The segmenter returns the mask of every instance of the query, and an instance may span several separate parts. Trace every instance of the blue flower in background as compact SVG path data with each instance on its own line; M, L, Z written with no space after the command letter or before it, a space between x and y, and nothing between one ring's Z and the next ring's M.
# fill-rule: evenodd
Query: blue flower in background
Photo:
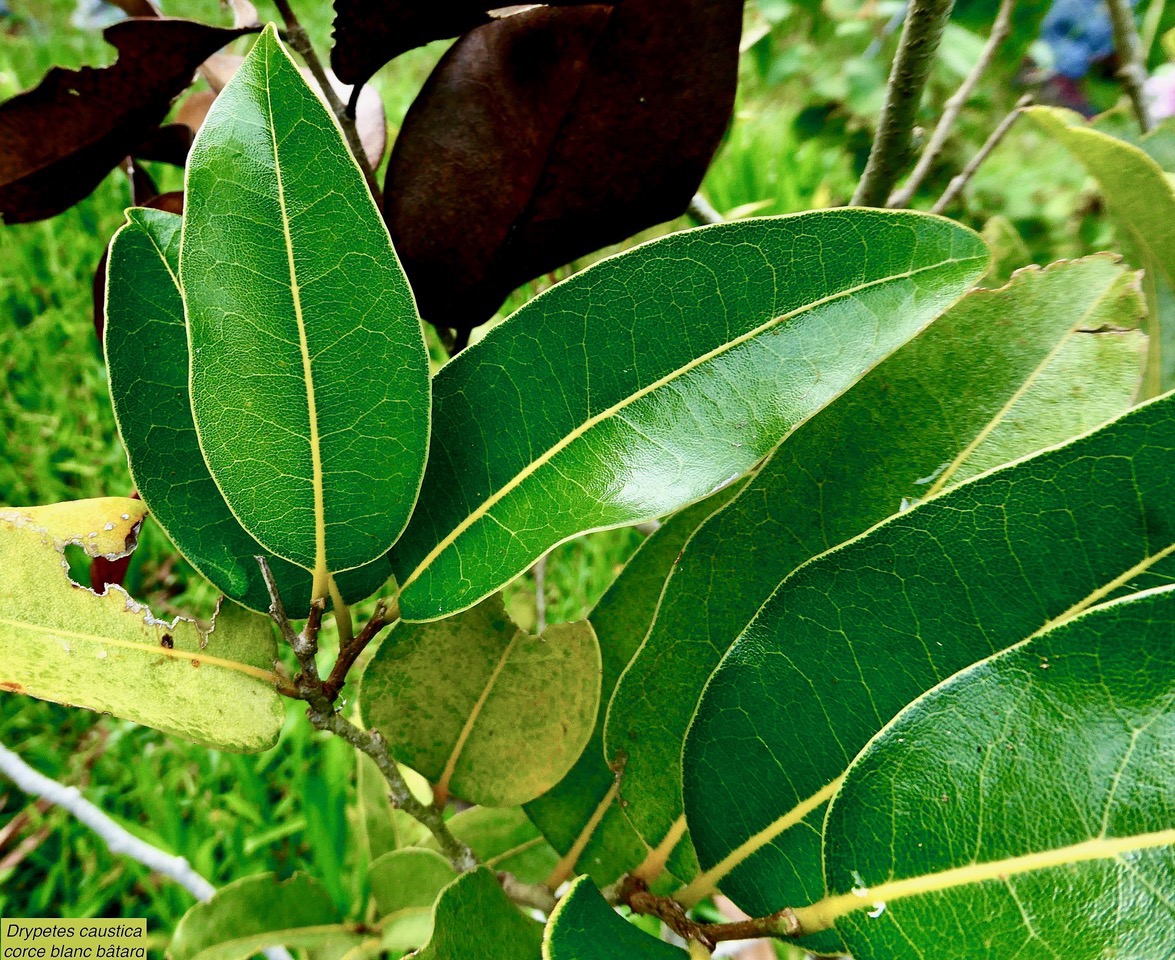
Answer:
M1042 25L1041 39L1048 45L1054 55L1054 67L1057 73L1071 79L1081 78L1089 71L1091 63L1109 56L1114 50L1111 22L1103 0L1055 0Z

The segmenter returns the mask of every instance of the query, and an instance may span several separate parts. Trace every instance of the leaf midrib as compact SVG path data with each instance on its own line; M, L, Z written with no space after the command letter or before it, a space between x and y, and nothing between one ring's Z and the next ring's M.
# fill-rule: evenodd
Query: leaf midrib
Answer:
M402 583L401 593L405 592L436 559L473 525L487 515L499 502L557 455L597 425L613 417L632 404L729 351L757 337L771 328L819 307L850 297L869 289L942 269L949 264L962 264L984 259L980 257L946 258L933 264L859 284L837 293L811 301L787 313L774 317L750 331L720 345L635 392L598 414L587 419L502 485L477 507L431 550Z

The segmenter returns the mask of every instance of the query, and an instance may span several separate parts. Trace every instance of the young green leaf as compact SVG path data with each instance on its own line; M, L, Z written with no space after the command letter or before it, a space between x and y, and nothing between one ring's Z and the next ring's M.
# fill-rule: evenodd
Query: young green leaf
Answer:
M385 552L403 528L416 500L427 447L429 408L427 355L412 296L379 214L332 115L306 83L270 25L215 102L193 146L188 172L180 270L187 310L192 407L200 444L212 475L242 526L271 552L315 573L314 595L325 596L329 575L366 564Z
M435 851L419 848L408 848L388 853L378 858L369 867L368 880L382 926L381 946L388 950L406 950L419 948L429 941L433 931L433 907L443 888L456 879L457 873L447 859Z
M1145 339L1135 328L1143 312L1136 276L1107 255L1020 272L1007 289L973 292L786 441L734 502L708 520L686 546L668 582L656 622L623 675L608 706L605 732L606 760L625 763L621 791L627 815L647 844L654 847L682 828L681 746L706 682L724 654L787 575L806 560L854 536L930 492L1079 433L1129 408L1138 386ZM697 870L689 842L683 842L668 863L672 873L687 879ZM704 615L698 615L698 597L705 597Z
M677 0L669 17L661 0L626 0L612 7L593 4L572 9L534 8L476 29L455 43L440 61L404 119L388 168L384 211L426 320L442 326L468 329L488 321L514 288L583 256L685 213L729 124L737 82L744 0ZM451 12L451 3L424 6Z
M719 225L667 236L597 264L537 297L442 369L434 381L435 413L433 439L421 502L392 556L406 620L432 620L464 609L498 589L554 545L584 531L644 521L674 511L748 471L789 432L827 404L959 298L986 268L988 254L977 234L944 219L902 211L832 210Z
M111 243L107 272L107 329L104 337L112 403L135 485L157 521L184 556L226 596L254 610L266 613L271 602L255 556L267 552L239 525L216 485L201 454L192 415L188 383L188 348L184 322L184 304L178 281L181 217L159 210L134 208ZM311 598L312 576L303 568L271 554L268 560L286 607L294 616L304 615ZM383 557L337 578L344 602L358 602L378 590L392 573Z
M1147 395L1152 396L1175 385L1175 312L1160 310L1160 295L1153 285L1160 282L1169 289L1175 286L1175 192L1160 166L1138 147L1089 127L1078 114L1057 108L1034 107L1025 111L1039 126L1066 147L1097 181L1122 234L1141 267L1147 270L1151 342L1147 378Z
M603 759L603 711L599 712L589 743L574 766L557 785L525 806L529 817L564 856L553 879L558 883L580 871L587 874L599 884L610 884L642 863L650 852L616 803L618 786L616 774ZM668 518L638 549L589 615L600 646L603 670L601 701L611 696L618 678L643 639L654 616L665 582L693 531L743 488L741 480Z
M833 924L856 960L884 960L909 953L931 955L943 942L972 945L952 955L972 957L1049 956L1075 960L1175 956L1175 821L1170 788L1175 776L1175 590L1164 588L1103 605L956 675L909 706L856 758L831 805L825 827L824 859L829 898L795 912L801 924L811 927Z
M182 917L168 948L169 960L247 960L268 946L280 946L311 948L347 941L354 947L364 939L340 923L341 919L326 889L310 877L300 873L280 882L274 874L263 874L238 880L222 888L208 901L196 904Z
M475 957L479 960L539 960L542 926L522 914L503 892L494 874L483 866L460 876L443 890L435 908L433 937L425 948L413 955L416 960L452 960Z
M0 222L19 223L53 217L85 197L165 119L172 100L191 84L197 66L224 45L257 28L227 29L182 19L132 19L109 26L103 36L120 54L109 68L51 69L38 86L0 104Z
M530 820L522 808L473 807L456 814L446 822L449 828L457 839L470 847L480 861L493 870L508 872L524 883L540 883L548 877L560 857ZM436 849L435 838L429 837L423 845Z
M821 899L825 892L819 845L823 806L836 792L855 755L907 704L958 670L1074 618L1084 610L1122 593L1175 581L1175 476L1170 469L1175 443L1175 395L1166 395L1085 436L1000 470L980 476L795 570L764 606L709 682L684 748L685 810L701 864L706 869L682 895L690 903L715 885L756 916ZM900 830L917 829L910 821L900 821ZM1039 823L1057 815L1050 807Z
M585 876L577 879L566 892L549 919L544 933L543 960L611 960L622 957L632 960L686 960L686 954L678 948L653 938L623 918L610 906L590 879Z
M394 747L397 757L432 781L440 798L453 794L477 805L509 807L531 800L559 781L581 754L597 716L600 686L600 655L595 635L588 622L552 625L539 637L527 635L511 621L499 594L457 617L434 623L396 625L367 666L362 680L361 703L366 721L381 732Z
M178 618L171 623L156 619L118 587L111 586L100 596L68 580L63 553L66 544L77 544L91 557L119 558L133 550L146 507L139 499L109 498L30 508L0 508L0 689L79 706L138 722L213 748L241 752L260 752L275 744L285 716L273 667L277 654L271 621L232 605L221 611L211 631L204 633L194 622Z

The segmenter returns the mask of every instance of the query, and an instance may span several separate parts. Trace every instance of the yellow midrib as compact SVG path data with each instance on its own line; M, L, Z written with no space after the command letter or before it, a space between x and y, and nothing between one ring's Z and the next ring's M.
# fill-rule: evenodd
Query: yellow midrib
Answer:
M1128 837L1112 838L1100 837L1065 847L984 863L976 863L939 872L889 882L855 892L828 897L809 906L796 908L793 912L805 935L831 928L840 917L857 910L872 908L876 904L927 894L1046 869L1120 857L1124 854L1162 847L1175 846L1175 828Z
M37 632L60 638L67 638L95 644L133 650L147 654L168 657L179 660L198 661L202 665L221 667L261 679L274 684L278 683L279 677L274 673L258 667L209 655L203 653L164 647L158 644L150 644L54 628L23 621L0 618L0 626L12 627L25 632Z
M772 327L824 305L853 296L865 290L943 268L946 264L970 262L975 257L939 261L935 264L867 282L805 304L790 312L771 319L750 331L719 346L639 390L581 424L530 463L477 507L431 550L401 584L401 594L447 549L467 530L524 481L596 425L615 416L618 412L717 357L753 339Z
M525 634L519 629L507 644L473 707L470 712L454 745L436 787L436 792L443 797L448 795L450 783L458 761L487 701L515 646Z
M554 891L570 877L580 857L583 853L599 825L616 799L621 782L617 778L594 810L587 822L565 855L560 859L544 882L545 886Z
M315 392L310 355L298 283L290 224L284 191L284 182L279 155L267 61L267 78L266 89L278 200L287 256L291 295L294 309L307 399L314 507L315 533L315 564L313 574L312 599L325 598L329 591L329 574L326 555L323 473Z

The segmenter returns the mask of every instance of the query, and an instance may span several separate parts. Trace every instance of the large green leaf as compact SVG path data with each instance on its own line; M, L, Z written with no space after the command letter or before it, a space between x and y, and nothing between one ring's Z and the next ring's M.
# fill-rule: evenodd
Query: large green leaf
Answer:
M182 917L168 948L169 960L246 960L267 947L280 946L312 948L347 940L358 946L364 939L340 923L340 917L326 889L305 874L296 874L286 881L279 881L274 874L263 874L242 879L223 887L208 901L196 904Z
M543 960L681 960L686 960L686 954L678 948L653 938L617 914L588 877L584 876L576 880L569 888L548 920L544 936Z
M120 558L133 550L146 507L140 500L108 498L29 508L0 508L0 688L112 714L215 748L241 752L259 752L275 744L285 716L273 667L278 653L270 620L232 605L220 612L210 632L181 617L169 622L157 619L119 587L109 585L101 596L68 580L62 551L74 543L92 557Z
M1163 588L1100 606L1015 648L966 669L906 708L855 760L827 815L824 851L830 898L796 912L801 923L814 927L833 923L856 960L886 960L899 956L933 955L949 943L949 955L957 960L1154 958L1175 956L1175 714L1175 590Z
M833 399L960 297L986 269L987 251L976 234L946 220L904 211L838 210L710 226L661 238L595 265L537 297L442 369L434 381L434 431L420 506L391 558L402 589L400 608L407 620L437 619L468 607L502 586L552 546L584 531L632 523L667 514L745 473L785 435Z
M189 160L180 270L187 310L192 408L206 461L230 508L244 526L266 549L314 572L316 595L325 595L328 574L367 564L385 552L403 529L417 497L426 455L430 401L426 350L411 293L377 208L330 112L306 83L270 25L216 100L194 143Z
M804 561L854 536L931 491L1078 433L1127 409L1137 388L1145 339L1138 331L1113 332L1136 325L1143 311L1135 276L1107 256L1020 272L1007 289L974 292L786 441L735 501L713 516L688 543L667 585L658 618L620 682L607 710L606 759L625 762L621 793L627 815L650 846L682 826L681 744L706 682L723 655L787 575ZM687 879L697 870L689 842L683 842L669 863L673 873ZM704 596L704 616L696 609Z
M431 780L442 801L451 793L478 805L509 807L534 799L560 780L579 757L591 733L599 709L600 651L590 623L555 624L538 636L529 635L510 620L500 595L495 595L472 609L442 622L396 624L365 669L360 696L365 720L389 739L399 759Z
M579 760L556 786L526 806L527 814L564 857L554 878L555 886L581 871L601 885L610 883L642 863L650 852L616 803L618 786L616 774L603 759L603 711L599 711L593 733ZM645 635L654 616L663 587L688 538L701 523L743 488L740 481L670 517L643 542L589 615L599 641L603 670L600 700L610 697L619 677Z
M1159 164L1140 148L1088 126L1081 116L1070 111L1047 107L1034 107L1026 111L1029 117L1067 148L1097 181L1121 232L1138 264L1146 269L1148 276L1148 298L1151 316L1151 345L1147 376L1148 396L1175 385L1175 312L1163 311L1157 284L1175 288L1175 192Z
M134 208L111 242L108 264L105 346L113 407L136 487L157 521L188 560L229 598L261 612L268 611L270 600L255 557L266 552L238 523L214 482L201 453L192 416L188 383L188 350L183 301L178 279L181 218L161 210ZM287 609L298 616L308 609L312 578L308 571L272 554L268 559ZM356 602L376 592L391 575L390 566L384 557L337 578L344 602Z
M494 874L483 866L461 875L443 890L434 910L434 934L428 945L413 956L420 960L455 960L475 957L479 960L539 960L543 927L524 916L502 891Z
M907 704L958 670L1031 637L1119 594L1175 581L1175 395L1166 395L1085 436L1000 470L980 476L795 570L763 608L711 678L684 749L685 804L701 865L707 869L682 896L688 903L717 884L753 915L818 900L825 894L819 842L825 802L833 796L855 755ZM1030 826L1011 817L999 829L1031 835L1058 811L1045 804ZM902 819L897 829L912 830L917 824ZM1087 752L1086 766L1101 761ZM1049 750L1047 740L1032 749Z

